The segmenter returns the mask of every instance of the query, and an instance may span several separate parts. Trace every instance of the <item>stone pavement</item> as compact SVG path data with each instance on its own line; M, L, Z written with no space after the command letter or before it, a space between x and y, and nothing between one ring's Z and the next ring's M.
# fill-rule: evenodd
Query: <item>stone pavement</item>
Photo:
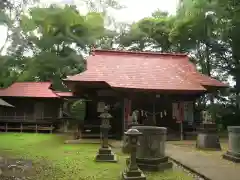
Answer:
M220 158L211 158L211 156L206 156L203 154L199 152L192 149L189 149L170 144L166 144L166 153L169 157L190 169L198 173L207 179L212 180L240 180L240 164L235 164L231 162L224 160ZM224 153L223 151L222 154Z

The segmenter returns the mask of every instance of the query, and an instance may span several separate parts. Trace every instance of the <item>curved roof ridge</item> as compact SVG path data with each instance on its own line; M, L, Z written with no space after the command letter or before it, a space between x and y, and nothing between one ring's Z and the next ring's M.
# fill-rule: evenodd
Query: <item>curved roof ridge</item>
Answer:
M120 50L111 50L99 49L95 49L93 50L92 51L92 55L100 54L104 53L115 54L119 54L123 55L121 54L132 55L145 55L162 56L180 56L184 57L189 56L185 53L165 53L161 52L145 51L136 51Z

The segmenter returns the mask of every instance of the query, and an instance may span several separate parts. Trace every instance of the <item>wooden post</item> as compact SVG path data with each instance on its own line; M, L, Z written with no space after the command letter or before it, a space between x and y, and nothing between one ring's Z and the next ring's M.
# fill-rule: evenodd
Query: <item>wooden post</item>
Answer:
M53 127L51 123L51 127L50 132L52 135L52 129Z
M181 141L184 140L183 133L183 122L181 120L180 125L180 139Z
M20 126L20 131L22 132L23 129L22 122Z
M8 123L6 123L5 126L5 132L8 132Z
M184 118L184 102L180 102L179 107L180 105L179 109L179 113L180 125L180 139L183 140L184 140L183 124Z
M152 116L153 119L153 122L156 126L156 108L155 104L156 106L155 102L155 98L153 104L153 105L152 109L153 107L152 112L153 110L152 114L153 118Z

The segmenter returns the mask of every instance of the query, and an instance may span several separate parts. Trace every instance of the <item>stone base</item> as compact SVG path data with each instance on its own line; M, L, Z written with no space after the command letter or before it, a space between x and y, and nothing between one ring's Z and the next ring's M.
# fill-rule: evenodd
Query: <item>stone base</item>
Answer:
M221 150L221 147L218 135L216 134L218 133L210 133L204 132L200 132L197 137L196 148L204 150Z
M146 180L146 177L140 169L134 171L127 169L122 173L122 180Z
M171 169L173 165L171 161L170 163L168 160L168 157L163 157L161 158L156 158L152 159L152 158L147 159L137 158L137 164L140 169L144 171L163 171L167 169Z
M171 161L170 163L168 160L168 157L164 157L162 158L148 159L138 158L136 159L138 167L143 171L163 171L169 169L171 169L173 165ZM130 160L128 157L126 160L126 164L128 165L130 161Z
M117 156L112 152L110 147L106 148L100 148L97 155L96 156L95 161L98 162L112 162L116 163L117 161Z
M240 155L237 155L228 151L224 154L223 153L223 158L230 161L237 163L240 163Z

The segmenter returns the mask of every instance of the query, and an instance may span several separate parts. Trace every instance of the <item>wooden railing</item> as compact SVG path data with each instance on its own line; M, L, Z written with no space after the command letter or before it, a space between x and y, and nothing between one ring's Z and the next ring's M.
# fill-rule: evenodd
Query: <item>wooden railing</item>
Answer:
M28 122L31 123L46 122L50 122L55 118L49 117L42 117L26 116L0 116L0 122L7 122L12 123L10 122L15 123L13 122L20 123Z

